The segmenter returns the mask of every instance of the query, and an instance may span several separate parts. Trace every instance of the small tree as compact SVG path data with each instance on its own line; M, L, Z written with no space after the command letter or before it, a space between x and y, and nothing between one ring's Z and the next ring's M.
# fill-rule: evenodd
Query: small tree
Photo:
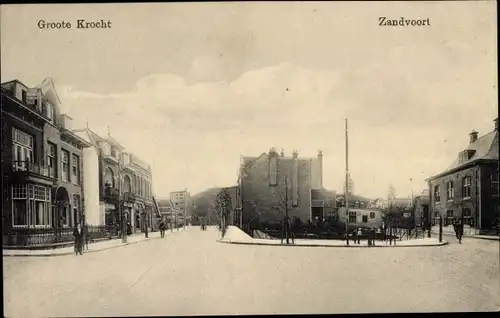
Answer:
M218 222L222 233L222 237L226 236L225 235L228 224L228 218L231 212L232 208L232 202L231 198L227 192L223 189L216 195L215 206L215 211L217 215Z

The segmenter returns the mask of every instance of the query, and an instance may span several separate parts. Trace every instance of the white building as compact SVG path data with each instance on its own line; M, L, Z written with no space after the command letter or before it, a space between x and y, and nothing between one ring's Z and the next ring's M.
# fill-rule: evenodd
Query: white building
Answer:
M353 225L360 225L378 228L382 223L382 210L374 209L365 209L349 208L349 216L346 215L346 207L339 207L339 220L344 223L348 216L348 224Z
M181 191L175 191L170 193L170 203L174 213L177 215L177 222L184 222L184 220L188 220L190 216L190 211L189 207L191 199L190 194L186 189Z

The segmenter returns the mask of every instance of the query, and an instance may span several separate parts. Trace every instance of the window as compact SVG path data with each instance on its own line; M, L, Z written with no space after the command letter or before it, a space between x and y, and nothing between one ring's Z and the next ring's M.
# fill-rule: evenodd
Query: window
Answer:
M26 90L22 90L22 94L21 92L22 98L22 100L25 104L27 101L27 92Z
M470 198L471 196L471 178L470 176L468 177L464 177L462 180L462 198Z
M30 162L33 162L34 152L34 147L33 136L30 135L14 127L12 132L13 136L13 166L15 170L27 170Z
M454 198L454 188L453 181L451 181L447 183L447 200L453 200Z
M370 219L374 219L375 217L375 212L370 212Z
M109 167L108 166L105 170L104 175L104 184L109 186L110 187L114 188L115 187L114 180L114 174L113 170Z
M368 215L363 215L362 218L362 222L364 223L368 223Z
M493 195L499 195L499 178L498 174L495 173L490 175L491 185L491 190Z
M441 201L440 194L440 186L438 185L437 184L434 188L434 192L435 202L437 203Z
M49 103L47 103L46 108L46 115L50 122L52 123L54 119L54 110L53 106Z
M80 219L80 196L78 195L73 195L73 215L76 219L78 222Z
M56 177L56 147L54 144L50 143L48 143L47 162L47 164L50 178L51 177Z
M349 223L356 223L357 221L356 216L356 212L349 212Z
M73 154L72 157L71 166L72 164L72 179L73 183L78 184L79 184L79 176L80 178L79 169L79 158L77 155Z
M442 225L446 226L451 225L453 222L454 214L453 210L447 210L446 213L446 218L444 220L444 224Z
M117 158L117 152L115 147L111 147L111 156L115 158Z
M27 209L27 185L12 185L12 220L14 226L28 226Z
M49 188L42 186L34 185L34 208L35 206L34 213L34 225L50 226L50 205L51 197Z
M465 225L474 226L474 220L472 216L471 209L469 208L464 208L463 211L463 220Z
M61 162L62 180L68 182L69 180L69 152L65 150L61 150Z
M47 187L36 185L12 185L12 202L13 200L12 218L14 226L26 226L30 225L41 226L50 226L51 221L50 204L51 197L49 188Z

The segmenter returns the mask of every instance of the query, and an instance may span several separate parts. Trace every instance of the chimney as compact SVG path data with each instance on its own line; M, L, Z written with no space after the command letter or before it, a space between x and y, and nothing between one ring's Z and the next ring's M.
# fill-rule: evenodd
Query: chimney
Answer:
M295 157L295 160L298 156L298 151L297 150L293 150L293 154L292 155L294 159Z
M494 125L495 131L499 132L498 131L498 117L494 119Z
M319 182L319 187L322 188L323 188L323 154L322 150L319 150L318 153L317 157L319 162L318 172Z
M282 157L284 157L284 150L282 147L280 155Z
M478 132L474 130L469 134L470 138L470 143L474 143L478 138Z

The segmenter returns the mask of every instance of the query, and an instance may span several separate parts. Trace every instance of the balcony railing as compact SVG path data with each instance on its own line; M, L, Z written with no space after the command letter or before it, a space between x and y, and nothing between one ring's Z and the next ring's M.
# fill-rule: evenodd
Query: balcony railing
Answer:
M101 191L101 194L104 199L113 200L118 200L119 198L119 193L118 189L114 188L110 186L104 186Z
M12 166L13 172L24 172L45 176L49 176L49 168L41 164L32 162L30 161L12 161Z

